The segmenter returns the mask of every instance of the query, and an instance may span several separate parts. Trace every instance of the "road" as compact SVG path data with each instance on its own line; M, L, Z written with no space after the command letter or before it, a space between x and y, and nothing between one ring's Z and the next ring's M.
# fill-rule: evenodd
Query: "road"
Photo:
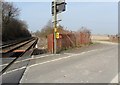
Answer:
M23 83L108 83L112 82L113 83L117 83L118 81L118 45L114 44L104 43L100 43L102 44L95 44L90 46L79 48L71 49L56 55L52 54L47 54L35 56L31 59L27 68L20 82Z

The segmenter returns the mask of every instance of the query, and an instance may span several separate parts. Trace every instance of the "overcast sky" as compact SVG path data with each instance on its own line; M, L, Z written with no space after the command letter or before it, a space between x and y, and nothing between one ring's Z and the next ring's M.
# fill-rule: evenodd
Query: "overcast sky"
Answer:
M107 2L109 0L104 0L105 2L99 2L102 0L88 0L90 1L92 2L88 2L85 0L86 2L80 1L82 2L71 2L68 0L67 1L67 8L66 12L59 14L59 19L61 19L63 20L59 23L65 27L70 30L77 31L80 27L84 26L90 29L91 29L92 33L97 34L116 34L118 31L118 5L117 0L110 0ZM15 5L21 9L20 19L21 19L27 22L28 26L30 31L34 31L39 30L44 27L48 20L52 19L51 10L51 2L48 0L45 2L14 2ZM38 0L34 0L36 1ZM50 2L47 2L48 1Z

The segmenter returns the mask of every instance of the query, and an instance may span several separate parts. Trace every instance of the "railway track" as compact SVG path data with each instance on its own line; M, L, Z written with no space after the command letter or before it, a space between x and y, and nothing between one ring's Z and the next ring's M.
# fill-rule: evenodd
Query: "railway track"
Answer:
M0 45L0 49L2 49L12 46L16 45L25 41L32 39L31 37L29 38L27 38L19 40L12 42L7 43L2 45Z
M32 43L35 39L36 38L31 38L33 39L30 39L26 41L13 45L8 46L3 49L1 49L2 51L1 50L2 54L2 57L12 57L13 56L15 51L18 49L19 49L24 46L30 43L31 41ZM24 50L24 49L23 48L23 50ZM17 57L17 56L16 55L16 57Z
M0 73L0 76L2 76L2 82L5 83L14 83L18 84L27 66L29 62L29 60L25 61L23 60L30 58L34 50L38 40L38 38L33 38L31 39L30 39L26 41L15 45L11 45L6 48L5 47L2 51L2 55L3 53L2 58L3 64L1 65L0 66L2 69ZM11 79L14 79L17 75L17 79L13 82L11 82ZM22 51L24 48L24 51L23 51L19 53L19 52L22 48ZM18 52L15 51L18 50ZM3 57L6 56L8 57ZM20 69L21 68L23 69Z

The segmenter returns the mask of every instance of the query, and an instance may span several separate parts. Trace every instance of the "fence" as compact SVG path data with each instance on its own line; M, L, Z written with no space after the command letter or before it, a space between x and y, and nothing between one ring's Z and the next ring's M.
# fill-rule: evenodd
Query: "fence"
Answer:
M73 47L79 46L83 45L88 44L91 42L91 37L89 33L85 33L79 32L81 33L66 33L62 34L64 33L58 35L61 37L58 39L57 40L57 52L61 52L59 51L66 49ZM51 35L48 35L48 52L53 53L54 43L54 41L53 34L49 34Z

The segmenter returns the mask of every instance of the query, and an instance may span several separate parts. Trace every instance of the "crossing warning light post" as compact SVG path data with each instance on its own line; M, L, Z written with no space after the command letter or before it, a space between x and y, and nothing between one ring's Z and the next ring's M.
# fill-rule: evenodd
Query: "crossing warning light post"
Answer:
M66 6L65 0L55 0L53 1L52 2L52 16L54 16L54 21L53 19L54 23L54 49L53 47L54 51L54 53L55 55L57 51L57 47L56 40L59 36L55 36L59 34L57 31L57 21L58 23L57 18L57 14L62 12L65 11L65 4Z
M56 42L56 38L57 26L57 19L56 6L56 0L54 0L54 54L56 54L56 48L57 50Z

